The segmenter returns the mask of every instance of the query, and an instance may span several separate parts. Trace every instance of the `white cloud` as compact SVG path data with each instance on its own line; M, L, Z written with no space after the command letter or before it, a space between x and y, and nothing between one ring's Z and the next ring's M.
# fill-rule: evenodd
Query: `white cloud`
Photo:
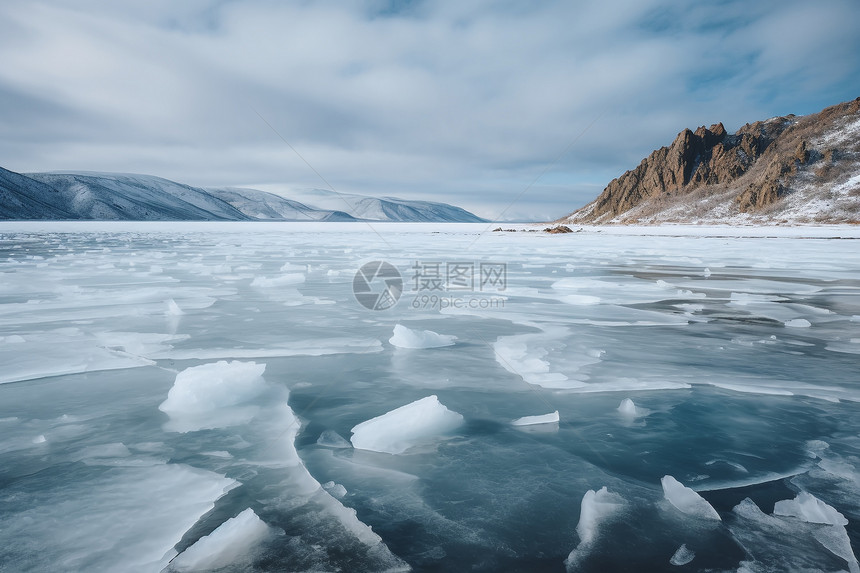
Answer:
M562 1L529 6L483 2L417 2L396 13L386 13L384 3L276 2L268 0L125 3L51 0L36 3L12 0L0 6L0 151L3 166L15 170L85 169L147 172L198 185L285 183L305 187L323 184L256 115L257 111L339 190L449 200L492 216L509 203L592 122L596 122L508 213L514 216L560 215L583 203L613 177L634 166L652 149L668 143L681 128L724 120L728 128L775 114L808 112L856 96L860 43L852 26L860 11L853 1L699 4L658 0L591 3L586 8Z

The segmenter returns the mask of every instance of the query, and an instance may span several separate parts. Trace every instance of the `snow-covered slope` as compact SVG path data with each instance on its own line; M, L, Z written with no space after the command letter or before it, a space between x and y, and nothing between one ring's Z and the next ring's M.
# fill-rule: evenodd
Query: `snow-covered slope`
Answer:
M239 188L198 188L150 175L80 172L20 174L0 168L0 219L123 220L204 220L343 221L363 220L409 222L481 222L480 218L460 208L442 203L347 195L319 190L302 193L315 201L310 202L253 189Z
M73 215L74 219L116 220L247 220L252 219L233 206L203 190L154 176L142 175L80 172L82 173L34 173L26 176L56 190L65 200L65 210Z
M0 168L0 218L7 219L69 219L76 218L68 209L68 205L64 195L47 185L23 175Z
M282 220L299 221L303 220L322 221L355 221L356 218L340 210L327 210L308 206L303 203L260 190L243 188L207 188L209 193L229 203L251 218L265 220Z
M434 221L459 222L481 222L485 220L461 208L444 203L414 200L407 200L391 197L378 198L319 189L304 189L289 192L290 197L321 209L342 210L356 218L374 221L394 221L411 222Z

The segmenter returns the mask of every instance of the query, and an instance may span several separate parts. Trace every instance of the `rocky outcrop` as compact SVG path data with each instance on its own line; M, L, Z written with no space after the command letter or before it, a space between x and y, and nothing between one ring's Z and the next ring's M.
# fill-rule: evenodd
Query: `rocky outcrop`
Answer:
M739 216L775 215L787 196L801 191L808 192L810 200L819 198L825 188L851 182L851 176L860 173L860 98L805 117L790 115L744 125L735 134L728 134L722 123L680 132L671 145L654 151L634 169L613 180L593 202L559 221L575 223L642 222L689 222L692 214L698 222L711 221L716 222ZM840 197L841 218L850 220L854 213L860 215L860 201L848 190L847 197Z

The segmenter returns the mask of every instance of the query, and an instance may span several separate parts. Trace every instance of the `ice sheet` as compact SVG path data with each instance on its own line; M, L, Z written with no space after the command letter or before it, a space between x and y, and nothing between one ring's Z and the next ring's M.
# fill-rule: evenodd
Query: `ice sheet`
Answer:
M101 509L91 485L154 499L153 508L182 506L184 493L144 490L147 468L177 466L241 481L233 492L188 515L157 551L139 551L140 533L125 550L162 560L190 547L247 508L290 534L259 545L263 561L245 561L238 569L259 570L271 563L296 571L414 569L445 571L553 570L590 530L592 542L574 554L584 570L663 570L682 544L695 553L693 569L721 571L756 568L842 570L851 568L840 528L856 548L860 457L857 377L860 257L855 241L789 238L857 233L857 229L604 228L557 236L540 233L482 233L484 226L382 226L385 243L365 226L120 225L56 223L15 226L0 221L0 352L11 383L0 385L0 496L23 505L2 504L0 520L54 502L87 502L70 513L100 524L113 515ZM266 357L265 387L202 411L186 433L170 431L174 418L159 410L179 372L223 359L246 361ZM463 418L454 430L424 435L406 455L388 455L352 447L344 438L358 424L433 393ZM55 532L32 520L21 527L0 527L0 548L37 570L99 570L74 560L94 551L97 536L44 551ZM414 264L472 260L476 270L475 291L445 293L456 298L504 302L489 308L415 308ZM405 292L396 306L384 312L367 311L355 301L351 288L356 266L371 260L389 260L401 270ZM774 501L792 502L799 492L807 492L850 520L848 527L805 521L791 515L728 513L742 494L769 508ZM675 476L710 500L726 522L690 517L663 500L657 482L664 473ZM624 498L623 509L589 522L574 537L583 492L602 486ZM437 350L403 350L387 343L396 324L457 337L456 344ZM507 266L506 289L494 292L479 284L477 270L484 261ZM565 422L511 427L512 419L559 410ZM399 425L383 433L389 442L402 433Z
M15 531L19 540L0 549L0 562L16 570L52 570L152 572L161 570L167 563L173 547L196 521L214 507L214 502L238 483L221 475L180 464L163 464L132 468L95 468L72 470L65 477L37 490L16 488L0 494L5 510L0 517L0 530Z

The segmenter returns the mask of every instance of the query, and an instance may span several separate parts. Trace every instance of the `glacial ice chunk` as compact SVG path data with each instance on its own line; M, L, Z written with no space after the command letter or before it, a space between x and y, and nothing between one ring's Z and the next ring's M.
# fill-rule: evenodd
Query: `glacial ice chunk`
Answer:
M559 412L557 410L548 414L522 417L512 421L511 424L515 426L524 426L544 424L557 423L559 422Z
M266 384L262 377L266 365L253 362L225 361L218 362L187 368L178 374L166 400L160 404L159 409L171 417L170 429L183 432L209 428L224 427L245 423L255 415L258 409L256 406L238 407L258 396L266 389Z
M165 312L166 316L180 316L184 314L184 312L175 301L175 300L171 298L166 301L166 306L167 308Z
M263 288L275 288L285 286L301 284L305 282L305 275L301 273L292 273L270 278L260 276L253 279L249 286Z
M598 491L590 490L584 494L581 506L580 519L576 529L582 543L592 543L597 535L600 522L618 511L624 502L620 495L608 492L606 485Z
M848 534L842 522L846 520L838 511L809 494L802 492L795 499L776 502L773 515L766 515L747 497L732 510L739 520L733 520L730 526L731 532L757 561L769 564L773 570L833 570L833 555L846 562L851 573L860 573L860 566L853 552ZM816 520L833 521L837 523L821 522Z
M601 523L621 510L624 503L623 498L619 495L608 491L606 485L599 490L588 490L584 495L581 503L580 518L576 530L580 540L577 546L569 555L565 561L568 571L574 569L579 561L587 554L597 538Z
M854 573L860 572L860 567L851 547L850 539L845 528L848 522L844 515L834 508L807 492L802 491L792 500L782 500L775 503L773 516L792 517L804 522L814 524L820 524L824 526L813 530L813 537L829 551L847 561L849 565L849 572Z
M399 324L395 324L393 335L388 341L393 345L401 348L418 349L423 349L449 346L455 344L456 336L440 334L427 330L413 330Z
M712 506L703 498L698 493L682 484L670 475L666 475L661 480L664 496L673 506L683 513L703 519L708 519L721 520L720 516Z
M248 508L221 524L211 533L201 538L172 560L169 570L179 571L212 571L226 566L249 561L251 557L251 551L272 533L272 529L261 520L252 509Z
M808 492L802 491L792 500L782 500L775 503L773 515L794 517L804 522L843 526L848 524L848 520L839 511L825 503Z
M342 485L333 481L330 481L322 484L323 489L329 493L329 494L338 499L342 499L347 493L346 487Z
M339 434L333 430L324 430L316 441L318 445L331 448L351 448L352 446L349 441L348 441Z
M634 418L646 416L650 413L650 410L637 406L635 404L631 398L624 398L617 409L620 414L627 418Z
M351 442L355 448L393 454L399 454L416 445L424 443L436 437L453 431L463 423L462 415L452 411L440 403L436 395L431 395L361 423L352 428Z
M811 326L811 324L808 320L801 318L794 319L788 320L783 324L787 327L794 328L807 328Z
M689 549L686 544L682 544L670 559L670 565L682 566L691 562L695 557L695 552Z

